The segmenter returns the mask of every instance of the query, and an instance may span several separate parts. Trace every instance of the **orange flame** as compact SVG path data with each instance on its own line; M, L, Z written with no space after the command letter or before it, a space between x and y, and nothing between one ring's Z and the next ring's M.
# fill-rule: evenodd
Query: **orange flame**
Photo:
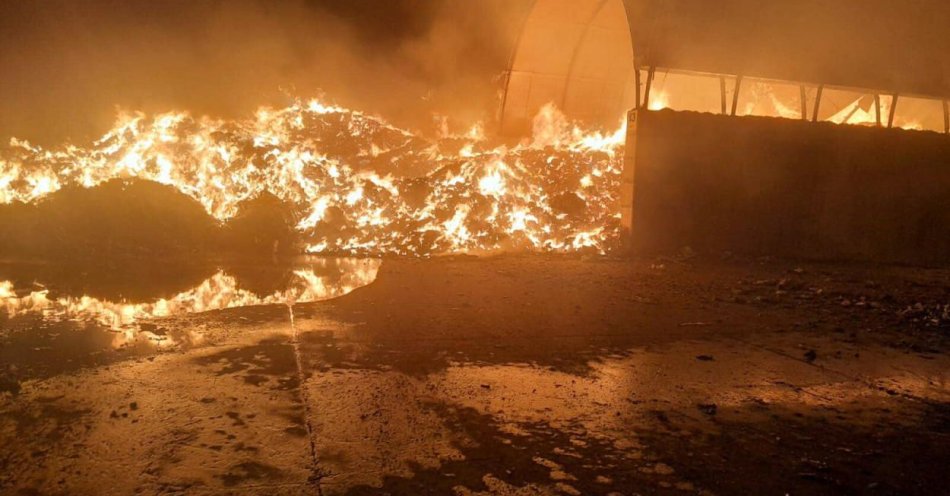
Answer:
M415 255L452 252L479 252L511 249L565 252L590 247L604 252L620 232L616 222L624 128L609 134L585 131L570 122L552 105L544 107L535 121L535 139L518 146L489 148L481 124L462 135L451 137L467 142L460 150L446 153L441 140L429 140L370 115L314 100L279 109L261 108L252 119L232 121L194 117L183 111L149 117L141 113L121 114L114 128L89 147L63 146L49 151L15 139L0 155L0 202L35 201L68 185L92 187L115 178L140 178L170 185L200 202L209 214L223 221L237 215L240 202L268 192L299 208L298 229L309 239L308 252L362 253ZM580 212L557 208L557 198L574 195L587 206Z

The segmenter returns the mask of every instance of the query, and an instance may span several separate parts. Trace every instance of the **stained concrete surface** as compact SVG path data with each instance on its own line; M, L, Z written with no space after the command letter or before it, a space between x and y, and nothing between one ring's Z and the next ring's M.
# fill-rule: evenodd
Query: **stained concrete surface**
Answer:
M0 316L0 355L4 362L0 418L0 494L936 494L942 491L950 455L950 368L946 339L950 318L950 271L888 267L805 265L767 260L698 261L687 256L643 261L537 257L478 259L386 260L372 284L346 284L347 294L327 301L250 306L145 320L120 330L89 319L58 319L46 312Z

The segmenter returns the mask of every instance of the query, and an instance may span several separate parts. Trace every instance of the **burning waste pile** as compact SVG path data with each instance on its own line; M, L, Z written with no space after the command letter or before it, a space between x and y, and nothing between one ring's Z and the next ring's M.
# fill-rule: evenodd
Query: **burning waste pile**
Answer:
M533 139L513 147L495 146L485 139L478 125L466 134L427 139L367 114L315 101L298 101L284 109L260 109L253 118L233 121L194 117L184 111L157 115L129 114L121 116L114 128L90 147L64 146L48 150L14 139L0 153L0 209L0 225L15 223L19 217L43 217L42 210L64 195L88 197L103 188L142 188L141 182L157 183L204 209L208 226L198 221L190 232L236 227L254 206L264 204L279 214L249 222L254 225L287 223L291 235L282 248L313 253L364 255L421 255L515 251L571 252L586 250L607 252L619 238L619 195L624 129L612 134L583 131L552 106L545 107L536 118ZM41 225L44 232L66 227ZM17 229L3 229L12 238Z

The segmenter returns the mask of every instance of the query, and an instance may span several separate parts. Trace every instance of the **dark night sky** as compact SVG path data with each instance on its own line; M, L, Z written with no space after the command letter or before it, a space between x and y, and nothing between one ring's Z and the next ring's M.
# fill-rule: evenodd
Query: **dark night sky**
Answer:
M530 0L0 0L0 141L14 135L48 145L66 139L82 144L109 128L118 107L155 112L183 107L198 113L227 117L245 115L263 104L279 105L287 102L286 91L308 97L322 90L331 100L381 114L407 126L426 127L434 110L465 120L490 117L498 86L492 81L504 68Z

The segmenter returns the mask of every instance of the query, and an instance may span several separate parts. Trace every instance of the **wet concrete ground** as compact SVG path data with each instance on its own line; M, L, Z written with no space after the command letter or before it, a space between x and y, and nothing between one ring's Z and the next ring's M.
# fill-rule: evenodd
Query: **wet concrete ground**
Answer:
M24 311L31 273L42 273L49 297L96 293L95 301L175 299L216 273L199 270L177 282L165 277L159 290L124 297L146 282L95 284L98 276L60 280L36 267L0 267L0 280L13 280L0 321L0 392L0 494L939 494L944 492L950 453L950 362L947 355L950 272L944 270L798 265L772 261L716 262L509 257L383 262L373 283L364 275L339 284L351 266L321 265L311 286L335 287L346 296L305 304L295 297L273 304L141 319L122 324L50 305L37 312ZM234 301L241 288L257 288L257 296L286 295L295 271L245 268L209 302ZM267 284L274 273L284 282Z

